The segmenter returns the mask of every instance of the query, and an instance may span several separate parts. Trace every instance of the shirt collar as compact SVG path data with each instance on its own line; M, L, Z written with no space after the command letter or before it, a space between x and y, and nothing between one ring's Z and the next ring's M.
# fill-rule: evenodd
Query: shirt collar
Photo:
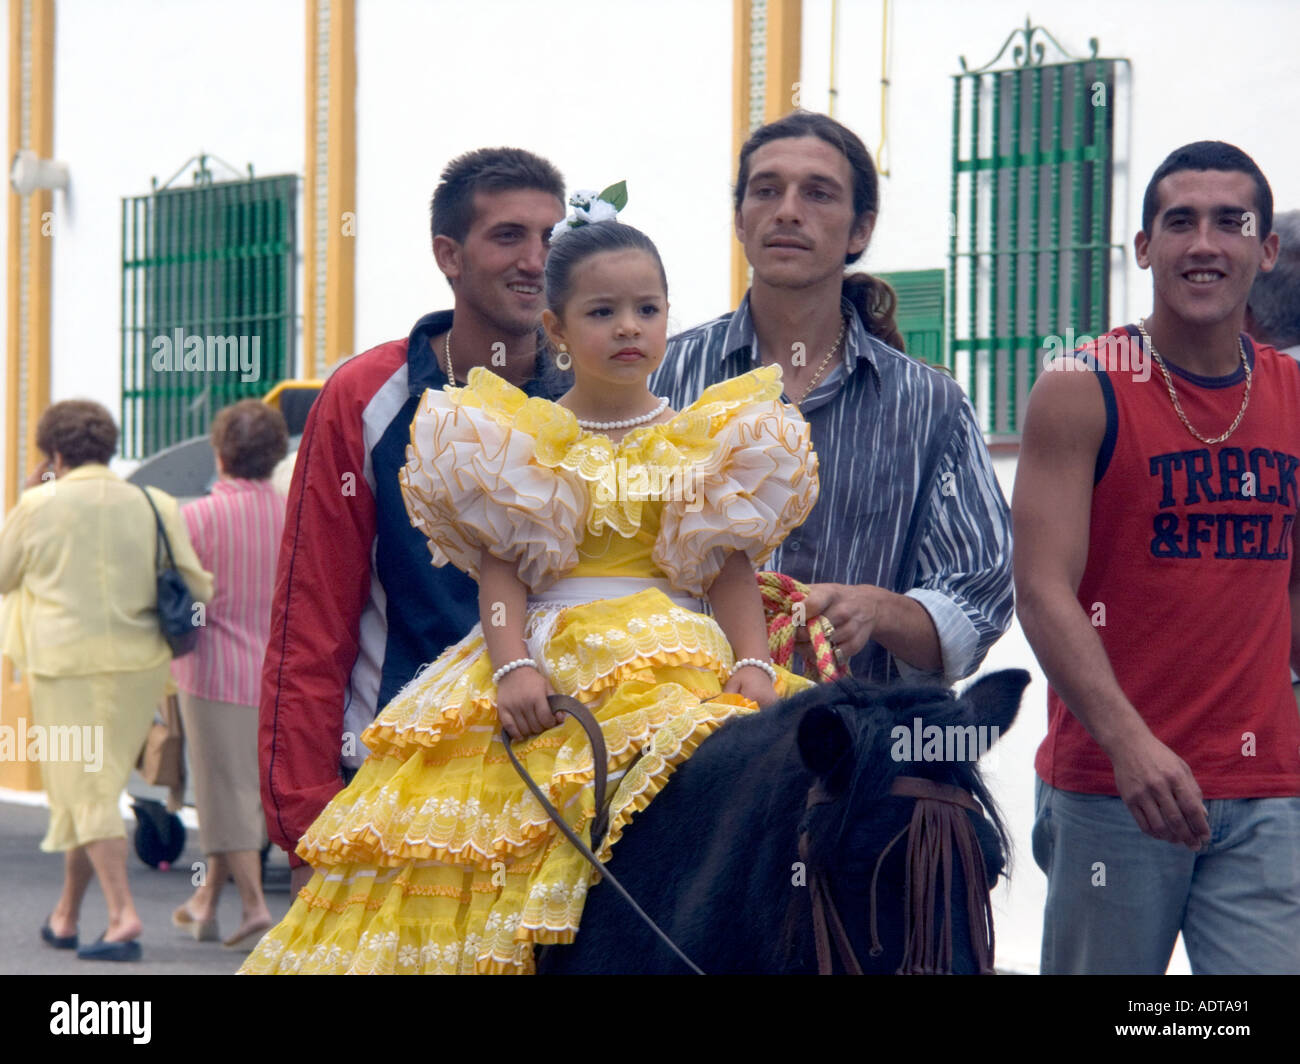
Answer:
M846 376L851 373L859 362L865 363L871 371L878 393L881 386L880 372L874 345L877 341L868 334L856 309L848 299L841 298L841 308L848 321L843 352L843 364ZM747 291L740 305L731 317L724 339L719 361L734 355L756 366L761 364L750 306L750 292Z
M256 480L247 478L236 478L223 479L219 477L212 483L211 494L223 494L250 491L275 491L274 486L269 479Z
M69 480L95 479L99 478L120 479L108 466L101 463L88 462L74 468L65 473L60 479Z

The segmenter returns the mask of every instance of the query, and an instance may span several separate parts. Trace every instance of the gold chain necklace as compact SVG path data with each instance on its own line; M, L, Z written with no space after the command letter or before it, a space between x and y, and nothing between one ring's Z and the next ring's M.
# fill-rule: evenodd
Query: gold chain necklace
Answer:
M1137 323L1138 329L1152 357L1161 371L1176 413L1191 435L1201 442L1212 445L1226 441L1239 426L1247 410L1252 386L1252 372L1244 351L1244 347L1239 335L1238 340L1239 352L1245 375L1245 390L1241 407L1229 428L1220 436L1213 438L1206 438L1193 427L1183 410L1176 394L1171 375L1162 358L1156 350L1152 341L1144 326L1145 319L1139 319Z
M812 380L799 397L794 403L798 405L805 401L811 392L815 388L833 357L839 348L844 336L847 322L842 314L840 330L832 347L827 353Z
M447 365L447 375L451 386L456 387L456 382L450 349L450 337L451 331L450 328L444 339L444 352Z

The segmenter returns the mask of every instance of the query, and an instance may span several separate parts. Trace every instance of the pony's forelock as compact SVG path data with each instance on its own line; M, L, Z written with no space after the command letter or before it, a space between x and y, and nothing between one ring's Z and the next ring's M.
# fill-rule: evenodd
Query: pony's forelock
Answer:
M842 799L826 812L832 815L812 818L810 844L813 852L831 853L845 845L858 821L857 814L864 804L884 799L897 776L910 774L910 762L896 761L887 755L894 744L891 732L899 725L910 727L914 716L941 727L963 723L961 703L950 689L933 685L896 685L887 687L851 679L812 690L800 699L787 704L786 709L797 709L800 716L815 703L836 707L849 732L855 764ZM964 762L953 765L953 782L969 790L984 808L1008 864L1011 852L1011 839L1005 821L975 762ZM887 752L882 762L880 751Z

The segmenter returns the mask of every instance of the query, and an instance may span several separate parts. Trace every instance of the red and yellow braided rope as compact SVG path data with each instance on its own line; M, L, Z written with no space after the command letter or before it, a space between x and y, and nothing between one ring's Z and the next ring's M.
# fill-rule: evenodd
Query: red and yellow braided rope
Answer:
M774 663L788 668L793 657L797 630L796 613L802 615L802 610L796 611L795 606L805 598L809 590L808 586L782 573L771 571L761 571L757 575L767 623L769 649ZM832 627L825 617L819 616L806 625L814 654L815 679L819 682L827 682L848 675L848 669L838 664L830 638Z

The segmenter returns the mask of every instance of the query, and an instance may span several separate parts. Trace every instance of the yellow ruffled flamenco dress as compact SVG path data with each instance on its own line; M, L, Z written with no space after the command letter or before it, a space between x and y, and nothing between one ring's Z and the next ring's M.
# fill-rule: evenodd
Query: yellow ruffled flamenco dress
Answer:
M475 577L481 548L516 565L531 594L525 624L526 643L556 692L579 698L599 719L608 745L610 827L599 855L604 861L634 814L645 806L704 738L733 716L758 709L749 699L721 692L735 659L726 637L699 601L732 550L743 550L758 565L812 509L819 483L807 426L795 408L781 404L780 370L766 367L712 387L696 402L665 423L637 428L618 443L581 429L570 411L523 393L484 369L472 370L466 387L426 392L414 421L402 487L412 523L428 534L434 565L452 563ZM296 849L317 871L280 924L268 932L240 971L248 973L530 973L534 944L572 942L594 872L549 819L507 761L494 702L493 669L478 625L408 683L362 735L371 754L351 784L331 801ZM576 719L515 745L522 763L580 836L588 839L595 810L591 749ZM780 669L777 693L785 697L809 683Z

